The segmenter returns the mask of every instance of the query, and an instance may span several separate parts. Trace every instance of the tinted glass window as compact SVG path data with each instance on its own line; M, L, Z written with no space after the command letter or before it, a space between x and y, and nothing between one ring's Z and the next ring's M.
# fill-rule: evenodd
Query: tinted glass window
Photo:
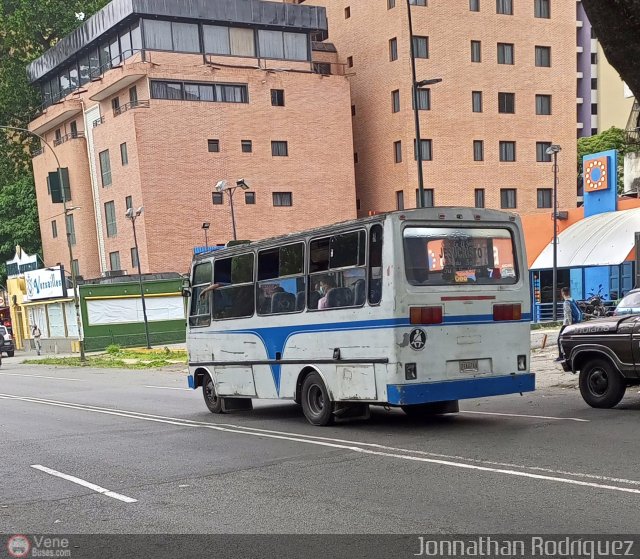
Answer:
M211 284L212 276L212 268L211 261L194 266L192 281L192 292L189 322L190 326L206 326L210 324L210 296L201 296L202 291Z
M222 319L248 317L254 314L255 306L253 280L254 254L246 254L215 261L214 269L214 283L219 284L218 288L213 291L213 315L215 319Z
M382 292L382 253L383 229L381 225L375 225L371 227L369 235L369 290L368 295L369 303L373 305L380 303Z

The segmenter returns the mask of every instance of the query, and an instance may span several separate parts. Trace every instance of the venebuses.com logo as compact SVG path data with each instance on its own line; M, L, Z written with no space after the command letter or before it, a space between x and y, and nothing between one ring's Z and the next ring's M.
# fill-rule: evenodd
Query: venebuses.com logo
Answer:
M31 544L27 536L19 534L10 537L7 542L7 550L10 557L17 558L23 558L28 557L29 553L31 549Z

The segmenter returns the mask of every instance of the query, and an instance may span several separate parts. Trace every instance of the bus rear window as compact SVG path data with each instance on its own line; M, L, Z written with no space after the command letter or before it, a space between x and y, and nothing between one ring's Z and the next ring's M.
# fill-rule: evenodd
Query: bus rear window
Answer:
M413 285L452 285L463 284L492 285L515 284L518 280L517 262L512 234L509 230L497 228L407 227L403 231L406 273L408 282Z

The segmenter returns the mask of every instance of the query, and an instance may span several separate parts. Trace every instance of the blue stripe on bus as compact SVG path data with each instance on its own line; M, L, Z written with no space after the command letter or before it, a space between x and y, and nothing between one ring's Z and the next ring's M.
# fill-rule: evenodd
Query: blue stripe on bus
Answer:
M480 378L429 383L393 385L387 385L387 403L394 405L409 405L492 396L534 391L535 387L535 375L531 373L505 376Z
M332 323L258 328L251 329L223 330L211 333L216 334L249 334L257 336L262 342L266 350L268 359L276 360L278 352L283 359L287 341L294 335L309 333L317 333L337 331L351 331L405 327L411 327L410 320L406 318L378 319L374 320L336 322ZM517 323L530 322L531 314L523 314L520 321L513 321L495 322L492 315L474 315L444 316L444 324L420 325L414 325L421 328L434 328L446 326L460 325L503 324L513 322ZM280 394L281 365L270 365L277 393Z

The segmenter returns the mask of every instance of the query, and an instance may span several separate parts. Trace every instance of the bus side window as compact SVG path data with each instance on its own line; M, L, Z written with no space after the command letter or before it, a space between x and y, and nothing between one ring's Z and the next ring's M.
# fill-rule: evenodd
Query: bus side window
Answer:
M189 325L193 327L205 327L210 325L211 318L210 307L210 295L201 296L202 291L211 284L212 276L212 262L197 264L193 269L191 306L189 316Z
M258 252L258 282L256 286L257 310L259 315L281 314L304 311L304 300L306 288L304 272L304 243L296 243Z
M369 291L368 296L369 304L376 305L380 303L382 294L382 263L383 229L381 225L377 224L371 227L369 241L369 266L368 270L369 280Z
M221 285L213 293L213 317L218 320L222 319L248 317L253 316L255 308L254 289L254 254L250 253L223 259L216 260L214 267L214 283Z

